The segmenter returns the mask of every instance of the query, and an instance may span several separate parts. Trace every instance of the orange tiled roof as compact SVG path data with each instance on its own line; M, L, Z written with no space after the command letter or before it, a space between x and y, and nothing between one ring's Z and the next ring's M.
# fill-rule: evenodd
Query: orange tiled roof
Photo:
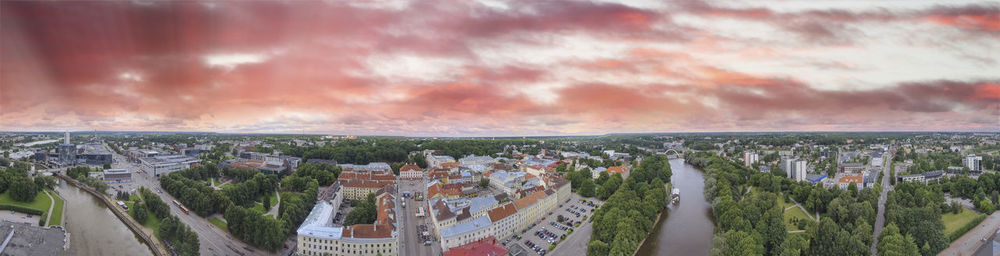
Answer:
M459 164L458 162L446 162L441 164L442 167L451 169L452 168L457 168Z
M543 191L537 191L530 193L523 197L515 200L514 201L515 206L519 209L525 209L536 203L539 200L546 196Z
M848 183L853 182L858 184L862 184L863 182L863 176L844 176L846 177L841 177L839 181L841 183Z
M419 166L411 164L409 164L402 166L400 169L401 173L403 171L408 171L412 170L417 171L422 171L422 170Z
M495 222L512 215L517 212L516 206L512 203L508 203L503 206L492 209L487 212L487 213L490 218L491 222Z

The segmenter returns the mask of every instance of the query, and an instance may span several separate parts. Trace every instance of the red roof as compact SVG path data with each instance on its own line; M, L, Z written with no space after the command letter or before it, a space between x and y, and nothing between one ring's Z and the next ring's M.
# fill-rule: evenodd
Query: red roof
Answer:
M505 255L509 252L493 235L480 240L469 243L458 247L452 248L443 255L447 256L500 256Z

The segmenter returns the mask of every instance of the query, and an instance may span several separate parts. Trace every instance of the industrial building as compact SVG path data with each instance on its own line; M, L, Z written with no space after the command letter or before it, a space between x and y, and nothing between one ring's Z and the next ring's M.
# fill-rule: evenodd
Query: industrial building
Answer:
M177 171L186 169L197 166L202 160L193 157L182 155L167 155L165 156L161 156L140 158L140 168L145 172L152 177L157 177Z

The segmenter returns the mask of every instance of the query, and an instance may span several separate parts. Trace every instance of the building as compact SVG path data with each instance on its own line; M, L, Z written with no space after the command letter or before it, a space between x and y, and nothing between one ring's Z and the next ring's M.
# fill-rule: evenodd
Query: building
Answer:
M528 174L524 172L509 172L500 170L491 174L489 177L490 183L490 187L495 189L500 190L508 194L513 194L516 190L521 188L521 183L525 180L525 176Z
M971 154L963 158L963 166L967 168L972 172L978 173L983 171L981 164L982 160L982 156L978 156L974 154Z
M460 246L451 249L451 250L444 254L444 256L500 256L507 255L508 251L494 236L488 236L488 237Z
M790 162L792 163L790 168L791 172L788 173L789 178L795 181L805 181L807 177L806 176L808 166L806 160L795 160Z
M111 164L113 160L111 152L102 144L94 143L89 143L78 146L76 157L78 162L84 162L91 165L98 165Z
M806 180L814 184L816 184L823 181L823 180L827 178L827 175L823 174L807 174L806 176Z
M840 172L851 173L856 173L861 171L864 170L864 165L860 163L841 163L839 166Z
M58 159L62 164L67 165L75 165L77 162L77 150L76 145L67 143L62 143L64 144L59 144L57 149L58 151ZM68 142L68 137L67 140Z
M142 170L152 177L158 177L163 175L197 166L201 161L200 159L182 155L166 155L162 156L140 158L140 169Z
M297 231L297 237L298 255L331 255L335 256L352 255L374 256L379 255L398 255L399 241L398 220L395 214L397 210L395 193L392 189L379 190L376 197L377 215L375 222L371 224L357 224L345 227L333 224L333 219L338 208L328 201L321 201L317 203Z
M139 163L141 158L161 156L162 155L167 155L166 153L158 150L144 149L131 149L127 151L126 150L125 155L130 161L134 162Z
M838 184L839 188L843 189L847 189L848 188L850 183L855 183L858 189L859 188L863 188L864 184L864 177L862 176L845 176L840 178Z
M105 183L126 183L132 181L132 174L129 170L125 169L107 169L103 171L103 179Z
M782 158L781 162L781 166L780 166L783 171L785 171L787 178L792 179L794 180L793 175L793 170L795 158Z
M423 170L416 165L411 164L407 164L400 168L400 178L402 179L417 180L422 179L423 175Z
M943 170L938 170L934 171L931 171L918 174L903 175L897 176L899 181L908 182L914 181L915 182L925 182L939 179L943 176L944 172Z
M744 154L743 160L744 166L748 166L749 167L753 165L755 163L759 161L759 157L758 153L751 151L745 151Z

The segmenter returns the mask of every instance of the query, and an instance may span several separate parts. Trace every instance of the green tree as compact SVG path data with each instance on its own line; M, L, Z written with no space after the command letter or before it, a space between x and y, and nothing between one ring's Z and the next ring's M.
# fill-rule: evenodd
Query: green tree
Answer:
M484 188L488 187L490 183L490 180L487 178L481 178L479 182L479 187Z
M721 235L713 236L713 247L711 250L711 256L733 256L756 255L764 255L764 248L758 239L759 235L755 235L742 231L729 230Z
M147 218L147 211L145 205L140 203L136 203L131 210L132 216L138 223L145 223L145 222Z
M790 236L781 244L780 251L780 256L797 256L802 255L807 249L809 245L809 241L805 240L802 236L795 235L797 236Z
M32 179L25 176L16 176L12 181L9 189L10 191L10 196L13 200L21 202L32 202L36 196L38 192L35 184Z
M579 194L584 197L593 197L595 194L595 185L593 181L589 179L585 179L582 183L581 187L579 191Z

